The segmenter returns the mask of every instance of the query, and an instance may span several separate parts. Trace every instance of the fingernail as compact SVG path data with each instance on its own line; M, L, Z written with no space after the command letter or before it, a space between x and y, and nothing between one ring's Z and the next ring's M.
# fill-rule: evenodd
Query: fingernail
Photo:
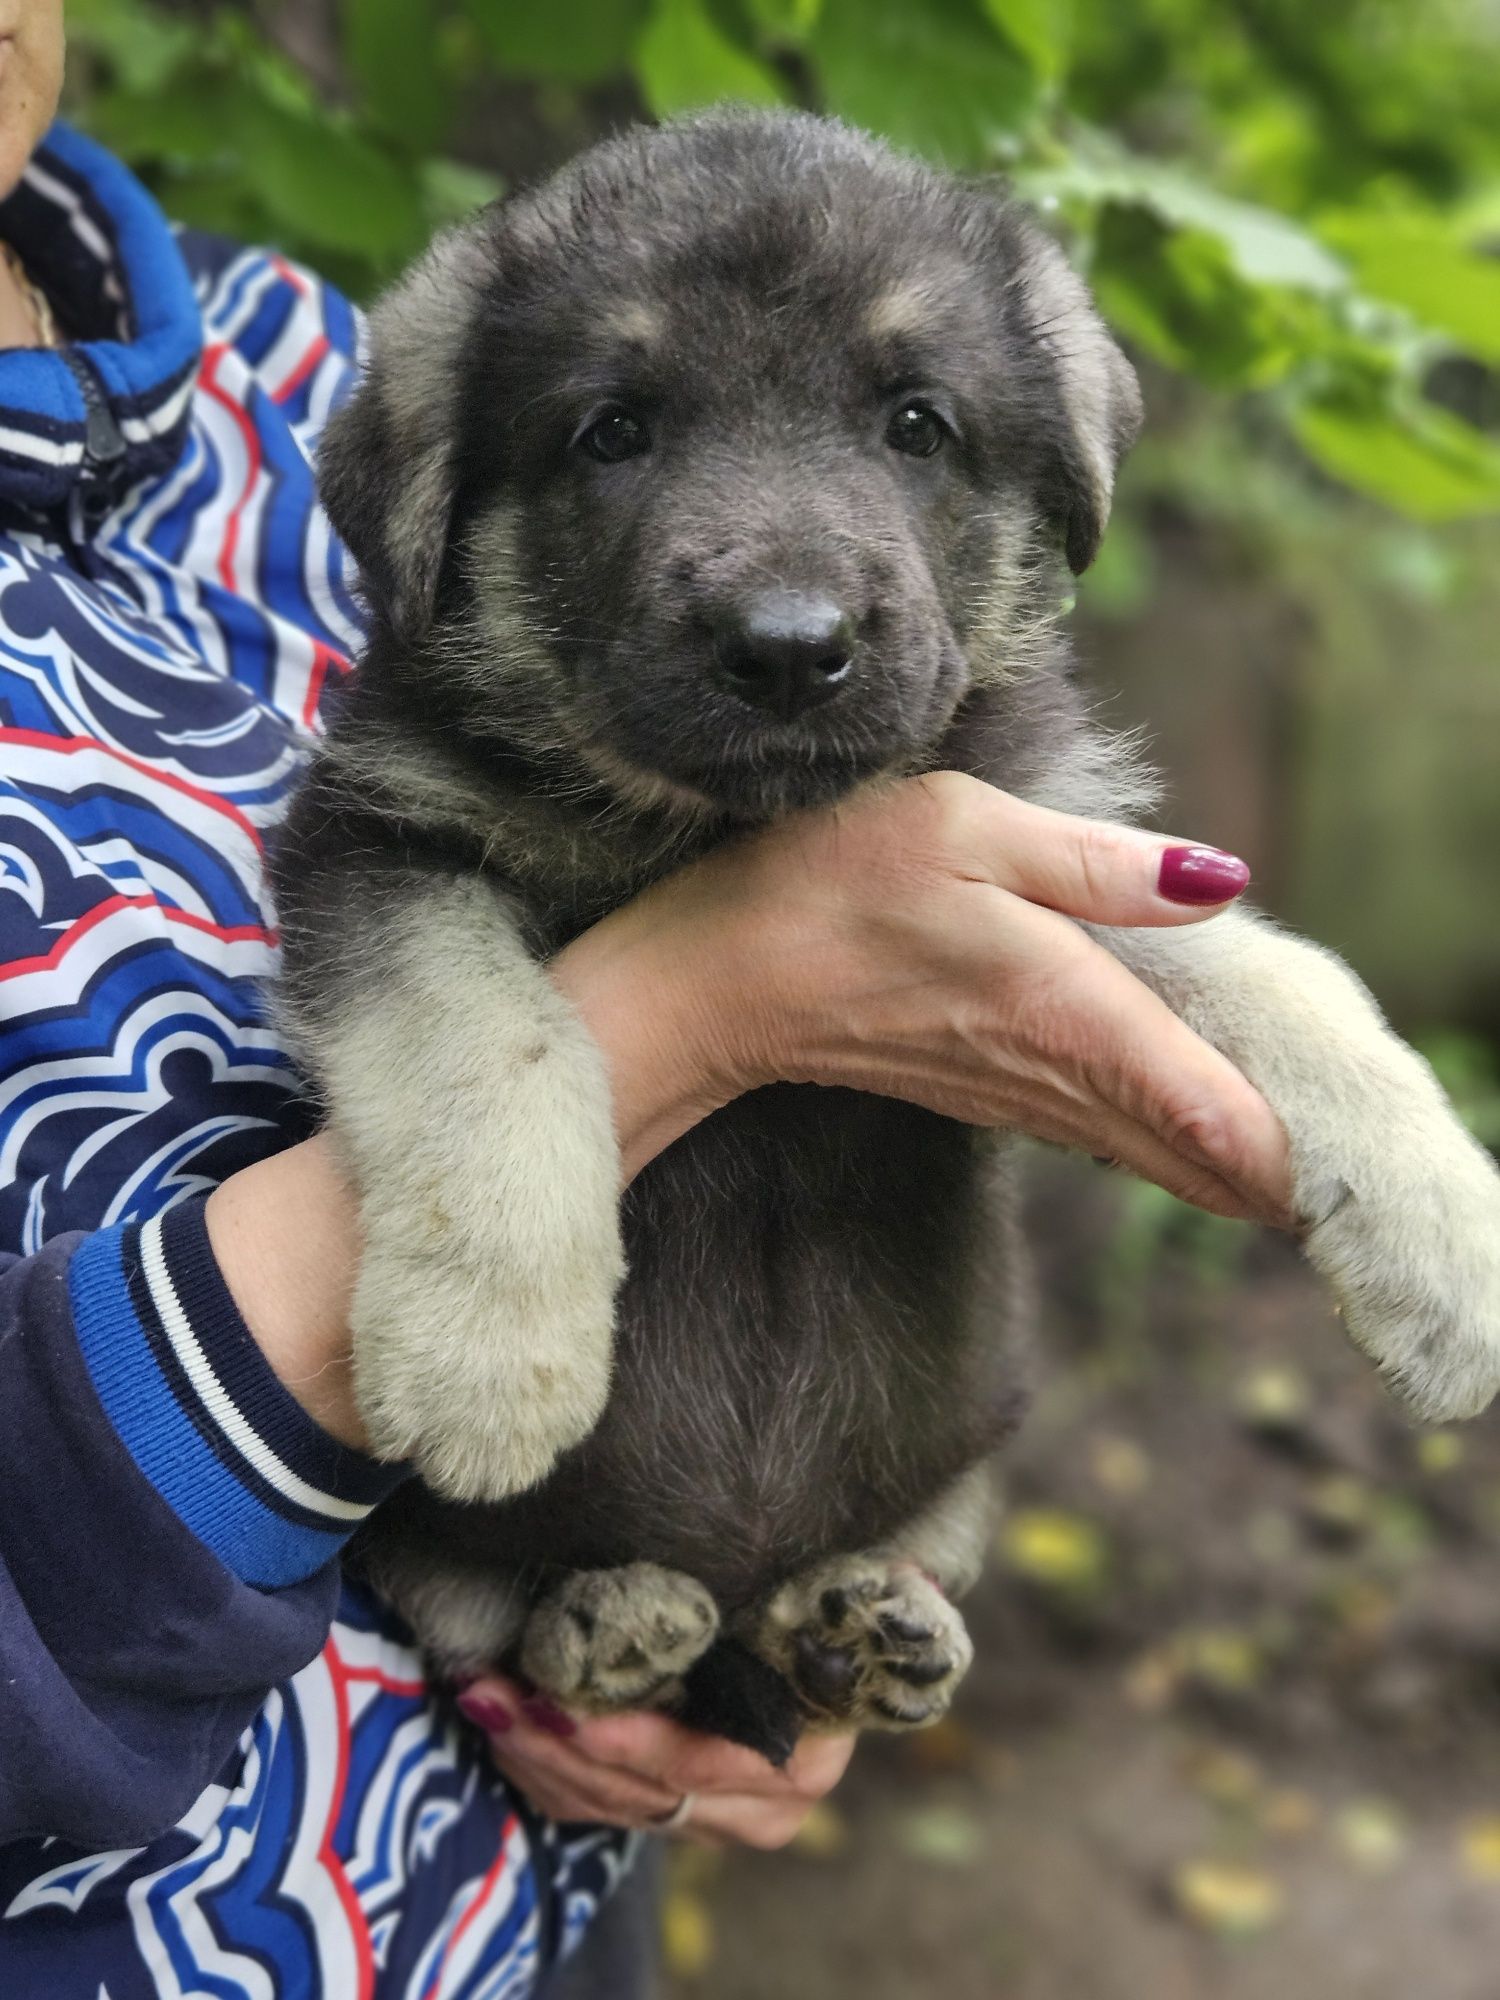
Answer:
M536 1725L560 1737L567 1738L577 1734L576 1721L542 1695L533 1695L522 1702L522 1712Z
M491 1697L460 1694L457 1705L464 1716L487 1734L495 1735L507 1733L514 1726L514 1718L504 1706Z
M1201 846L1173 846L1162 854L1158 884L1159 893L1168 900L1187 905L1211 905L1226 902L1239 895L1250 881L1250 869L1242 859L1217 849Z

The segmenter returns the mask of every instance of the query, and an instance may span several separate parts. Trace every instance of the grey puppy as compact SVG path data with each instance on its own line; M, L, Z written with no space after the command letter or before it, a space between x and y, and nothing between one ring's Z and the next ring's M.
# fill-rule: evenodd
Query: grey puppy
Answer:
M367 379L328 430L321 469L328 510L359 562L373 623L358 677L294 804L276 874L287 948L279 1008L359 1194L366 1244L352 1315L357 1397L376 1448L424 1475L385 1511L366 1560L442 1662L461 1668L508 1660L575 1709L671 1704L781 1755L799 1725L917 1725L942 1712L971 1655L954 1599L975 1578L986 1538L983 1465L1021 1406L1013 1338L1025 1314L1008 1142L902 1103L845 1091L779 1085L732 1102L650 1164L623 1199L600 1055L546 976L546 958L601 915L733 831L897 775L957 770L1075 814L1129 818L1149 796L1128 752L1090 721L1058 626L1068 583L1099 547L1117 462L1140 421L1136 382L1057 248L996 192L957 183L839 124L798 115L725 114L623 135L442 238L375 311ZM1259 1085L1287 1126L1309 1257L1334 1285L1354 1338L1424 1416L1475 1413L1500 1386L1500 1182L1418 1058L1393 1038L1356 978L1328 954L1239 911L1187 929L1100 932L1100 940Z

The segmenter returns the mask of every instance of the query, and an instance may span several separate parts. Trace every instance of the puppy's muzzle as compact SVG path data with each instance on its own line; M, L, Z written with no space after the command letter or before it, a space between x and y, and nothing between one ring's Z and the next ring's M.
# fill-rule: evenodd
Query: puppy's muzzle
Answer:
M784 590L763 592L715 620L713 670L719 685L752 706L787 723L837 697L854 678L854 621L837 603L822 595Z

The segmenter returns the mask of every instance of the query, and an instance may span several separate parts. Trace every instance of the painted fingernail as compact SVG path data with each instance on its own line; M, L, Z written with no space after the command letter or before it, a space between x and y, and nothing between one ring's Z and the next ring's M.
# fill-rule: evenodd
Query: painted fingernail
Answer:
M1239 895L1250 881L1250 869L1242 859L1217 849L1201 846L1174 846L1165 850L1161 859L1158 884L1159 893L1168 900L1187 905L1211 905L1226 902Z
M567 1738L577 1734L577 1725L575 1720L543 1696L533 1695L522 1702L522 1712L536 1725L560 1737Z
M491 1697L463 1694L458 1697L457 1705L464 1716L487 1734L495 1735L507 1733L514 1726L514 1716L500 1703Z

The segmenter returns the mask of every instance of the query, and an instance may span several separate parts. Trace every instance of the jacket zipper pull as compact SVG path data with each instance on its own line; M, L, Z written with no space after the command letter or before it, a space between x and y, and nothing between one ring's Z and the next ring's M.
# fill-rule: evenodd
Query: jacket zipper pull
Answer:
M86 409L82 482L89 491L88 498L93 505L107 504L107 493L113 469L127 454L127 443L93 367L75 347L62 349L64 359L78 384Z

